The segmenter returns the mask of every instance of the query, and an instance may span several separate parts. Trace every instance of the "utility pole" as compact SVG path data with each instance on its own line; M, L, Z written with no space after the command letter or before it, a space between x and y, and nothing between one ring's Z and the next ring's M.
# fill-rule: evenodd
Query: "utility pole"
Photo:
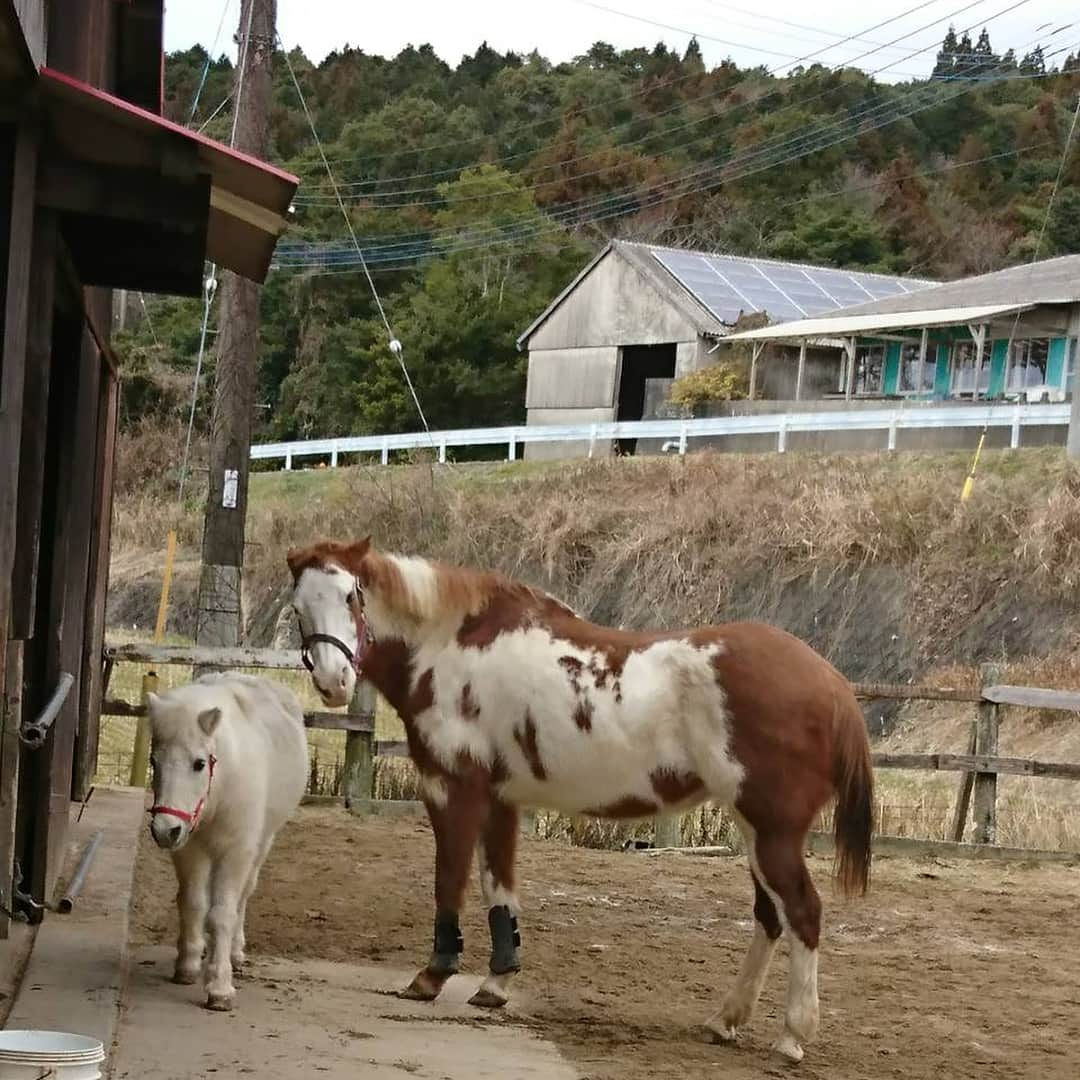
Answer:
M1067 457L1080 464L1080 309L1074 306L1067 333L1065 365L1067 373L1071 358L1075 368L1071 383L1072 401L1067 438ZM1065 388L1070 389L1067 382Z
M216 374L210 436L208 500L206 504L196 636L199 645L228 647L239 645L243 638L242 582L250 448L255 399L256 367L259 339L259 285L228 271L222 273ZM231 144L236 149L261 159L269 155L272 62L275 42L276 0L242 0L238 36L238 60L234 85L235 108Z

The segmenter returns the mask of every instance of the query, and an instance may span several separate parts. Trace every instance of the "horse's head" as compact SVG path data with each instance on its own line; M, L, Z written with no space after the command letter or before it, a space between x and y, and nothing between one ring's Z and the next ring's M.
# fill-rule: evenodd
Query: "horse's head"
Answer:
M294 581L292 604L299 620L302 656L317 691L327 706L338 707L348 704L353 695L362 658L368 639L363 593L359 578L361 563L371 547L369 538L353 544L324 543L290 550L286 558Z
M150 811L152 836L159 847L173 852L182 847L199 824L209 800L216 762L216 736L222 715L221 709L208 701L204 688L194 685L160 695L149 694L148 709L152 735L151 760L153 775L153 805Z

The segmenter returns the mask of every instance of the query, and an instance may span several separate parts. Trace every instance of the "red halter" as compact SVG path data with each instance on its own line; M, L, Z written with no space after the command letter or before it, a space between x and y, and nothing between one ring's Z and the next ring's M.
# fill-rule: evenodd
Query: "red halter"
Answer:
M152 817L158 814L169 814L190 825L190 830L194 831L198 824L200 818L210 794L216 762L216 757L209 755L208 764L209 777L206 794L198 803L192 813L171 807L158 805L152 806L148 812Z

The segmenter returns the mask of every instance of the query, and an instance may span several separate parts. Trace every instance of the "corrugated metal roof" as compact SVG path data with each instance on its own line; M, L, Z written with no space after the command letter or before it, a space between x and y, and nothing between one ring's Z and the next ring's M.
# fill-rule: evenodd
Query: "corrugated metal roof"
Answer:
M858 305L842 312L843 316L869 314L889 314L926 309L939 309L999 304L1060 304L1080 302L1080 255L1066 255L1033 263L1029 263L986 274L935 285L913 296L898 296Z
M879 315L869 314L847 314L798 320L729 335L725 341L781 341L795 339L841 337L876 331L886 331L914 328L977 324L1002 315L1030 310L1035 304L999 304L948 308L927 308L913 311Z

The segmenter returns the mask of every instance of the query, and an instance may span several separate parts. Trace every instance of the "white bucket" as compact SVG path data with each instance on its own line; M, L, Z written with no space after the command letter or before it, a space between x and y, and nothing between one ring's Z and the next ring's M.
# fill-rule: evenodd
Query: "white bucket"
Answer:
M0 1080L99 1080L101 1073L99 1068L105 1057L103 1045L99 1040L71 1033L33 1030L0 1030Z

